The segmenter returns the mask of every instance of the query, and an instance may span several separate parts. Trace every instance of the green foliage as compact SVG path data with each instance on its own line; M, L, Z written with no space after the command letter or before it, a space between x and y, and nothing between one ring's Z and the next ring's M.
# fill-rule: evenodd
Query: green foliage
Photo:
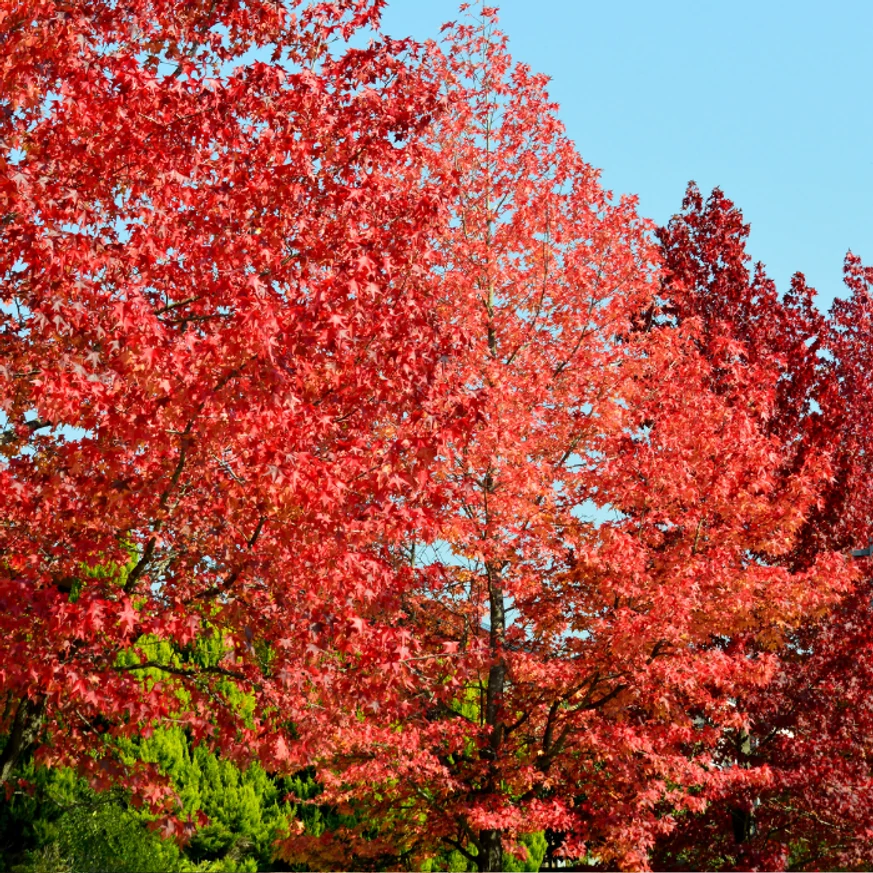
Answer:
M534 873L539 870L547 850L547 842L542 831L537 833L520 835L519 842L527 849L527 858L523 860L515 858L508 852L504 850L503 863L503 869L509 873ZM457 850L452 849L430 859L423 864L420 869L426 873L466 873L477 870L476 866ZM471 852L476 855L475 847L471 847Z
M192 861L232 863L235 870L256 870L270 867L272 862L272 845L278 833L286 828L295 809L283 801L288 789L269 776L257 763L243 771L201 746L191 749L181 729L163 729L139 743L138 757L147 762L157 763L172 780L180 796L185 814L193 818L199 812L205 813L211 822L197 831L184 852Z
M56 820L48 822L38 822L39 849L28 852L23 863L14 866L12 870L24 873L50 870L80 873L100 873L105 870L120 873L148 873L155 870L176 871L192 870L176 845L161 838L144 827L142 819L118 801L108 800L100 804L92 798L90 803L64 811Z
M528 871L532 873L539 870L547 850L547 841L543 832L521 835L519 840L525 847L527 851L527 859L523 861L516 859L508 853L504 853L504 869L510 873L516 873L516 871Z
M28 764L21 775L34 787L32 793L18 791L7 801L0 803L0 870L21 873L48 871L87 873L112 870L121 873L147 873L154 870L187 871L192 869L175 843L163 840L148 828L145 818L128 807L123 792L117 790L97 795L69 769L36 769Z
M446 871L446 873L465 873L465 871L477 869L458 851L453 849L425 861L420 868L423 873L441 873L441 871Z
M305 802L293 806L295 817L303 822L307 833L317 837L328 831L332 831L342 827L354 826L355 816L341 814L332 808L321 806L306 802L314 800L322 790L315 780L313 770L307 770L285 780L287 792Z
M122 789L97 794L69 769L46 769L27 764L19 775L32 786L32 792L18 791L7 801L0 801L0 871L119 871L183 871L241 873L277 869L272 850L273 842L297 811L283 799L292 788L303 797L315 796L318 786L306 775L290 780L275 780L256 763L244 771L201 746L192 748L181 728L158 729L151 737L129 744L124 753L130 758L157 764L171 779L182 803L183 816L197 822L197 813L206 814L210 823L198 827L190 841L180 849L175 842L163 839L149 827L150 817L146 811L131 808ZM332 824L317 807L302 809L307 825L317 834Z

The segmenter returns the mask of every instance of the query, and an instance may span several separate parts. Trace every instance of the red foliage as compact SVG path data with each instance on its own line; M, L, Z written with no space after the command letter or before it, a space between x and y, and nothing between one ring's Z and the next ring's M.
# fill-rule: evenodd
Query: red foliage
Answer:
M434 306L450 308L457 333L467 341L450 362L479 412L462 442L447 442L435 471L447 488L436 542L421 533L409 558L421 581L404 598L409 641L405 681L378 710L340 718L319 757L326 799L362 812L362 826L315 839L303 835L287 840L285 853L321 865L387 851L414 856L452 845L482 869L501 869L503 851L521 833L546 830L557 853L630 869L646 868L651 849L709 803L758 791L771 781L768 766L749 766L736 753L752 716L739 702L770 683L781 662L777 654L803 622L826 611L850 586L851 574L842 556L822 550L801 567L788 560L830 474L829 456L791 438L802 427L788 399L812 390L786 361L807 338L795 321L753 358L720 322L718 307L694 297L695 263L660 280L658 256L631 199L612 202L565 137L544 89L545 80L512 63L489 12L483 21L449 27L443 54L432 48L431 60L450 109L433 128L433 173L450 165L459 180L452 222L437 244L442 262L434 277ZM729 275L734 310L749 309L751 324L780 318L778 299L762 276L740 289ZM815 313L798 285L795 309L814 323Z
M425 473L439 440L462 429L466 410L437 391L440 358L451 350L424 281L446 190L424 179L419 132L436 108L431 88L416 72L415 46L386 40L331 55L328 41L376 20L379 2L317 2L295 11L270 2L44 3L33 0L0 9L2 120L0 387L4 427L0 473L0 683L6 703L2 728L14 736L1 755L5 781L22 751L38 739L45 760L80 762L99 780L110 777L107 737L129 735L170 716L186 720L194 737L219 742L227 755L284 757L272 727L298 717L306 690L331 680L320 650L349 648L364 605L392 595L405 583L384 559L390 542L423 523L415 496L431 487ZM255 693L257 717L251 720L228 695L234 682ZM394 658L365 634L373 664ZM185 711L180 713L179 684L186 687ZM209 658L196 649L212 639ZM149 662L153 681L141 681Z
M794 477L800 458L826 457L831 474L818 483L819 496L798 533L794 547L779 562L794 569L807 566L821 549L846 550L865 546L871 536L871 495L865 463L870 451L870 408L867 402L873 331L870 292L873 275L851 253L845 262L849 300L837 300L827 318L813 308L813 294L799 273L793 278L790 292L780 300L758 264L750 281L745 244L748 231L738 210L717 190L705 203L692 185L684 203L685 211L659 233L671 282L667 292L677 312L699 313L710 323L705 337L709 348L733 344L742 363L739 373L722 378L721 388L740 399L750 396L749 385L773 392L778 404L769 428L779 439L786 477ZM655 854L655 864L670 869L854 869L872 863L873 779L869 766L873 720L868 690L873 682L869 658L873 627L867 559L861 559L856 583L837 606L822 616L811 617L791 633L781 648L771 681L736 701L748 713L749 727L735 750L743 767L769 772L767 784L730 792L665 840ZM770 372L753 369L768 360Z
M78 763L99 787L125 779L139 802L174 811L156 772L125 769L111 742L174 718L239 762L257 755L274 771L316 764L326 802L361 813L360 825L320 837L289 835L283 854L317 864L401 863L455 846L483 869L498 869L520 833L546 830L555 853L635 870L679 857L696 831L719 846L725 809L739 822L776 815L787 788L807 798L798 817L811 816L819 789L799 760L817 753L831 786L867 773L839 762L868 735L866 716L846 729L844 707L862 706L863 668L839 680L867 602L840 550L868 526L863 501L844 497L847 482L861 494L867 413L837 413L868 370L869 275L849 262L855 295L827 328L800 278L783 301L761 271L747 273L741 216L719 193L706 203L691 189L684 216L661 233L663 259L632 198L614 201L566 138L540 77L512 63L492 12L448 28L443 49L384 40L331 53L331 40L378 24L379 0L310 3L45 3L29 0L0 10L2 290L0 392L4 422L0 484L0 690L4 694L2 782L31 747L47 762ZM754 847L742 827L755 864L781 863L789 844L772 838ZM815 718L829 727L817 739L802 690L813 686L834 701ZM767 724L775 726L773 752L752 753ZM854 858L841 842L827 858Z

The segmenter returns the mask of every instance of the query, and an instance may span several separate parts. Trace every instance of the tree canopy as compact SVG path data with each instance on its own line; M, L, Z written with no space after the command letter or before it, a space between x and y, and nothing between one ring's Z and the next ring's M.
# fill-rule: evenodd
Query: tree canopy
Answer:
M0 9L0 407L3 427L0 468L0 780L8 795L49 767L71 792L118 792L138 817L128 841L181 864L177 850L138 827L144 820L188 846L185 863L286 864L313 868L524 869L561 862L620 869L849 866L873 863L870 814L869 581L848 551L872 537L865 459L870 453L866 403L873 273L851 254L845 265L850 297L824 316L801 275L781 297L760 264L750 269L742 213L720 192L687 191L682 211L663 229L638 215L635 198L614 199L566 135L542 78L511 58L494 9L465 7L436 44L394 40L379 32L380 0L310 2L21 0Z

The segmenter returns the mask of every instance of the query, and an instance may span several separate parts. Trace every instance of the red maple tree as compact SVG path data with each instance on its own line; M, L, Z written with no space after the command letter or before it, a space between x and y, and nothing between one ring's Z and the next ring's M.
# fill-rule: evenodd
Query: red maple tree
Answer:
M233 757L247 758L254 748L272 763L290 755L284 736L309 688L331 680L320 647L343 649L364 606L401 585L384 555L391 542L421 523L416 501L435 442L462 427L466 409L434 393L441 359L452 347L431 306L428 267L446 193L440 179L425 180L420 131L439 107L417 68L414 45L377 37L366 49L345 44L356 31L377 25L379 2L351 1L280 5L267 0L172 3L131 0L110 4L27 1L0 8L2 286L0 390L3 429L0 473L0 685L6 745L0 754L0 781L8 783L22 754L34 747L43 761L79 763L100 784L121 776L112 741L174 718ZM155 773L127 773L127 784L156 801ZM392 657L371 641L373 663ZM253 694L254 708L240 703L238 690Z
M736 755L751 717L736 701L769 682L779 663L776 651L807 617L819 614L849 588L851 573L841 555L821 551L802 569L780 559L791 552L830 472L827 455L811 450L786 453L777 426L791 430L790 407L771 381L779 366L770 351L754 361L702 311L668 299L648 224L637 217L633 198L612 201L563 133L541 77L511 62L493 10L448 28L443 50L431 47L431 62L450 109L433 126L432 173L456 173L458 189L450 225L436 244L442 260L434 274L434 307L449 310L465 346L449 359L478 414L464 438L445 443L434 474L446 484L441 525L411 542L405 558L420 581L405 594L403 626L410 632L404 682L373 710L349 710L317 753L325 800L361 814L360 824L315 838L302 834L286 841L285 856L321 864L366 864L368 858L414 858L451 846L481 870L503 870L504 851L522 852L518 835L545 830L553 857L583 858L606 867L645 868L654 844L707 804L767 782L767 769L750 767Z
M793 476L799 459L815 452L827 458L831 474L819 483L819 496L783 563L795 569L805 567L821 549L862 551L870 537L870 495L865 466L871 432L866 400L871 344L871 271L850 253L845 265L848 300L837 300L827 317L813 307L813 293L799 273L793 277L790 291L780 300L759 264L750 276L745 248L749 230L737 208L717 189L705 203L693 185L686 195L683 212L659 233L671 283L668 293L676 313L700 313L708 320L707 351L715 360L728 345L738 349L744 364L735 372L721 369L721 389L747 398L749 382L772 392L778 401L768 427L779 438L785 479ZM854 868L870 863L871 803L870 741L871 729L869 654L871 625L868 567L859 563L857 581L837 607L802 624L787 638L771 681L737 702L749 715L749 726L737 751L745 767L767 770L767 781L753 790L731 792L664 841L655 855L658 866L709 869L815 869ZM750 373L746 366L769 361L765 372Z

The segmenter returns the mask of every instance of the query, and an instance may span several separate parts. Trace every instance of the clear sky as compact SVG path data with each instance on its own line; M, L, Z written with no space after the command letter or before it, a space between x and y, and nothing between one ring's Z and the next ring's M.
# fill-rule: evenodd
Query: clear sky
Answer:
M618 193L637 193L642 213L663 224L680 206L686 183L693 178L705 193L718 185L740 207L751 226L750 253L764 263L782 291L794 270L801 270L818 290L823 307L842 292L842 261L849 248L873 266L873 3L860 0L782 0L660 0L506 0L497 4L513 57L552 77L550 94L561 106L560 115L584 159L603 170L604 185ZM393 37L438 38L441 23L458 17L456 0L389 0L383 26Z

